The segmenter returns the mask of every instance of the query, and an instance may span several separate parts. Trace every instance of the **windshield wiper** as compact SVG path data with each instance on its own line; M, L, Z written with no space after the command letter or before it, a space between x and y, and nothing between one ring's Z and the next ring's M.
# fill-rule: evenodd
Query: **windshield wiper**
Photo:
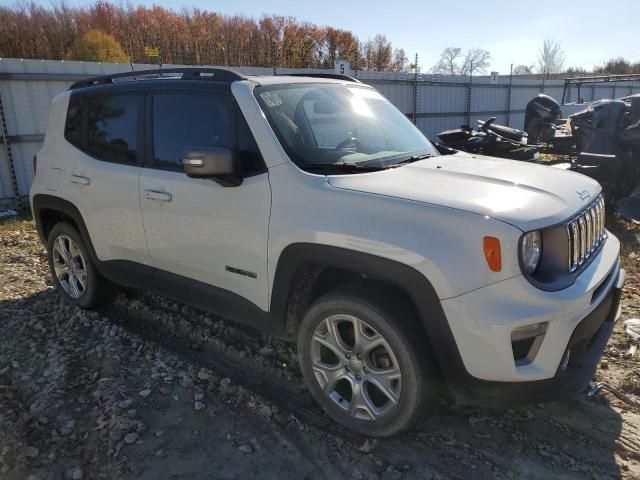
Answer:
M429 158L433 157L433 154L429 153L424 153L426 154L413 155L407 158L394 163L389 166L389 168L396 167L404 165Z
M330 163L303 163L300 165L304 170L316 172L328 172L335 171L349 173L358 173L379 171L387 168L388 167L372 166L365 166L352 163L338 163L334 164Z

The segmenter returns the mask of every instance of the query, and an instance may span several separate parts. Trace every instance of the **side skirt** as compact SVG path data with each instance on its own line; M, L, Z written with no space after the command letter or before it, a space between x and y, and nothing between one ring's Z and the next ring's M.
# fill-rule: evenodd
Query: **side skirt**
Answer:
M119 260L97 261L97 267L101 274L115 283L124 286L150 291L207 311L219 316L225 319L246 325L277 338L286 338L286 331L283 321L279 322L276 318L235 293L186 277L134 262Z

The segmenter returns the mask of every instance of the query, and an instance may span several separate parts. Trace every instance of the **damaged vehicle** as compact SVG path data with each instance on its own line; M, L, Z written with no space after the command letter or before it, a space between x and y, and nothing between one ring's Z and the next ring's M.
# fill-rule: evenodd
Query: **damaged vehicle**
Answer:
M501 125L495 124L496 116L484 121L478 121L477 131L468 125L463 125L459 128L441 132L438 136L443 145L450 148L476 154L519 160L533 161L539 158L540 147L527 145L527 132Z
M465 404L509 407L576 394L589 384L619 315L619 302L626 275L620 264L620 241L605 228L605 208L600 185L593 179L567 171L460 152L444 155L397 109L373 88L347 76L248 76L226 69L187 68L144 71L81 80L53 99L45 142L38 154L30 199L37 229L47 251L51 275L61 296L80 308L95 308L111 300L119 285L156 292L296 343L300 369L310 393L333 420L365 436L384 437L409 429L443 396Z
M498 140L492 141L481 141L478 134L464 126L460 129L443 132L437 136L445 146L458 150L486 155L491 155L518 160L530 160L583 174L595 179L602 185L606 203L613 203L632 194L640 181L640 94L613 100L598 100L587 105L585 109L563 119L560 104L549 95L540 94L528 103L525 115L524 132L491 123L492 134ZM570 161L552 164L533 158L522 158L523 149L571 156ZM486 127L480 126L483 131L488 132ZM512 131L520 133L508 136Z

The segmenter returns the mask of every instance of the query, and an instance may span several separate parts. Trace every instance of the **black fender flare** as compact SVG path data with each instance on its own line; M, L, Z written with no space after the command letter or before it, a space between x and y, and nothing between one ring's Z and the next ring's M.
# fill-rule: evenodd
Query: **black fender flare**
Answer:
M296 273L302 265L311 264L337 268L354 272L370 278L394 285L410 298L416 309L427 337L425 348L431 348L443 374L449 371L466 372L454 338L439 298L432 284L423 274L411 267L393 260L353 250L332 246L307 243L296 243L286 247L279 257L274 277L270 307L271 314L281 321L286 321L288 304Z
M139 287L140 285L153 286L153 268L143 265L121 260L101 261L96 254L91 238L82 215L78 208L71 202L56 196L45 194L36 194L32 200L32 209L37 231L45 247L47 243L46 233L42 221L42 210L49 210L61 213L73 220L95 266L103 276L119 285L134 287Z
M75 205L69 201L56 196L45 194L36 194L32 200L32 205L33 215L37 231L42 242L46 245L47 241L47 237L42 222L42 210L50 210L61 213L69 217L73 220L77 227L84 243L87 247L94 263L100 263L94 249L85 223L81 213Z

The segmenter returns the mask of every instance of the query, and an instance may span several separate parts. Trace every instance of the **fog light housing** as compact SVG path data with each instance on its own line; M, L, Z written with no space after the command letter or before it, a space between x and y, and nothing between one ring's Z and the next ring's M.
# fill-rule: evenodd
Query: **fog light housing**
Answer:
M511 334L511 341L514 360L517 366L529 364L535 359L546 333L548 326L548 322L542 322L540 323L519 327L513 330Z

